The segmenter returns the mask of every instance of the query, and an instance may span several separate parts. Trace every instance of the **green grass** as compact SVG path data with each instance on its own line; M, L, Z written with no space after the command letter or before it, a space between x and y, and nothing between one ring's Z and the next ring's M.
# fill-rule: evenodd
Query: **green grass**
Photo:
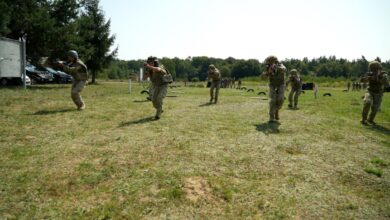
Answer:
M159 121L151 120L155 113L151 103L145 101L146 96L140 94L142 87L134 83L131 95L125 82L103 82L99 85L88 85L82 94L87 106L85 111L76 111L70 97L70 85L54 85L34 86L25 91L17 88L0 89L0 219L222 219L390 219L390 99L390 94L384 95L381 111L376 117L377 126L363 126L359 123L361 115L363 91L344 93L341 88L320 88L318 99L314 99L311 90L300 96L299 110L288 110L286 102L281 112L281 125L268 125L268 101L265 96L258 96L257 91L267 91L266 87L255 83L242 85L255 89L255 93L232 89L220 89L220 102L216 105L205 105L208 100L208 89L197 87L181 87L169 89L168 97L164 100L164 113ZM333 97L322 97L324 92L331 92Z

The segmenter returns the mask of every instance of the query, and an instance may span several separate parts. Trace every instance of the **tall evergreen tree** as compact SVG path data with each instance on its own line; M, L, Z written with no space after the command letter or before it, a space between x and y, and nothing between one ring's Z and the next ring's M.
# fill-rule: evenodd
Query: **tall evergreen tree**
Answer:
M108 65L115 57L117 53L117 48L110 52L110 47L114 44L115 36L110 35L110 20L106 21L105 20L103 11L99 7L99 0L82 0L83 11L79 19L78 34L80 37L79 47L79 51L83 54L86 59L86 63L92 76L91 83L95 83L98 72Z

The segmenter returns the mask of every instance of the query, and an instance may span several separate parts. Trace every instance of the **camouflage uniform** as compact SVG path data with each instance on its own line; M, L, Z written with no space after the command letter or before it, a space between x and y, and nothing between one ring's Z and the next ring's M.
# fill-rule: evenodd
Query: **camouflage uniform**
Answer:
M367 117L371 107L370 114L368 118L368 122L374 124L374 120L382 101L383 94L384 90L384 86L386 86L389 84L387 74L380 71L381 67L380 62L374 61L369 63L369 71L366 76L361 78L361 82L368 82L369 86L367 90L369 90L365 94L364 98L364 102L362 114L362 118L361 122L366 125L367 121Z
M163 100L166 96L168 87L168 83L164 83L162 79L162 75L167 74L167 72L164 67L164 66L160 65L157 70L158 71L148 70L148 71L151 81L152 82L150 90L152 103L155 109L156 109L156 113L155 118L158 119L161 117L161 113L163 112L162 106L163 104Z
M290 71L290 75L291 74L288 81L287 80L286 85L287 87L288 83L291 83L291 91L290 91L288 99L289 99L289 108L293 108L293 106L296 110L298 102L298 98L301 93L302 89L302 82L297 70L294 69Z
M269 95L270 99L269 106L269 122L275 122L275 120L279 120L279 111L282 106L284 101L285 81L285 75L286 69L284 65L278 62L277 57L271 56L266 58L265 63L267 65L267 69L265 73L263 73L263 77L269 77Z
M64 71L73 77L73 82L71 90L71 96L73 101L76 105L79 110L85 108L85 103L84 103L80 94L82 90L83 90L87 83L88 77L88 71L86 66L81 60L77 59L76 62L72 63L69 65L64 65L63 67Z
M211 104L214 99L214 101L216 104L218 100L219 91L221 84L221 76L220 72L215 66L211 64L209 67L208 74L208 78L212 80L211 82L210 91L210 102ZM215 94L214 92L215 89Z

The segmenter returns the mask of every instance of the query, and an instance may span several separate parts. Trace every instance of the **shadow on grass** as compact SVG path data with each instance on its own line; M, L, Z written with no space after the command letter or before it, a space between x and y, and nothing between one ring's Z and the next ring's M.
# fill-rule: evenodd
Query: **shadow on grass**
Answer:
M208 103L205 103L198 106L201 107L210 106L214 104L215 103L206 102Z
M256 124L255 127L256 125L256 130L263 132L265 134L275 134L280 132L279 128L280 124L278 123L271 123L265 122L267 123Z
M61 109L57 110L44 110L38 111L32 114L35 115L48 115L52 114L63 113L67 112L76 111L76 109Z
M376 124L377 125L373 125L369 127L371 129L375 131L380 132L384 134L390 135L390 129L386 127Z
M122 127L129 126L135 124L141 124L150 122L155 121L154 117L145 117L147 118L143 118L136 120L127 122L123 122L117 127Z

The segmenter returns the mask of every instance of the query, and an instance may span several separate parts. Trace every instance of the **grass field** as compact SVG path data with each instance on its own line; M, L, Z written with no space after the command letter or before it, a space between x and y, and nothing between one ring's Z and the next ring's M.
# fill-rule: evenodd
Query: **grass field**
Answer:
M98 85L89 85L82 94L87 106L85 111L76 111L70 97L70 85L55 85L33 86L26 91L16 88L0 89L0 219L247 219L390 219L390 93L384 95L381 111L377 116L377 126L363 126L359 123L362 107L363 91L344 93L341 88L330 89L320 88L318 100L314 98L311 90L300 96L300 110L288 110L286 102L281 112L281 125L268 125L268 97L257 95L258 87L254 93L233 89L220 89L220 102L216 105L205 105L208 100L208 88L182 87L169 89L168 97L164 101L164 112L160 120L153 121L154 109L140 92L142 88L134 83L131 95L125 82L103 82ZM322 97L323 92L332 92L332 97Z

